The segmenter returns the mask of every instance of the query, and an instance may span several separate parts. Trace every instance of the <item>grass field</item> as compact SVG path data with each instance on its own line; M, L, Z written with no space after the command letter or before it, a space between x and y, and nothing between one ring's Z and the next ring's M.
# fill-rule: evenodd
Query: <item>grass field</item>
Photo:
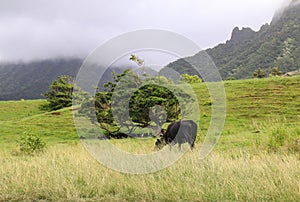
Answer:
M181 159L166 169L151 174L139 175L123 174L109 169L95 161L81 145L74 127L71 109L60 110L55 113L41 111L38 106L46 101L41 100L0 102L0 201L299 201L300 195L300 76L289 78L274 78L224 82L227 99L227 117L222 135L213 152L204 160L199 160L199 151L210 122L211 115L210 110L210 98L204 84L194 84L193 87L199 99L200 115L200 125L195 150L187 152ZM24 134L35 134L40 136L47 144L46 152L35 156L21 155L17 153L16 141ZM134 153L153 153L155 138L138 139L110 140L113 144L123 150ZM285 139L281 145L274 145L271 140L275 137L281 137Z

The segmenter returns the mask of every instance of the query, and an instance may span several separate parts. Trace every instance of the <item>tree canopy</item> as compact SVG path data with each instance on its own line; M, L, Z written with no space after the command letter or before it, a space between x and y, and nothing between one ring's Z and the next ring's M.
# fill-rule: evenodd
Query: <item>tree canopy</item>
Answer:
M103 129L111 136L113 136L121 131L130 134L138 127L142 128L149 127L157 128L167 121L173 121L179 119L181 115L182 106L176 96L180 96L182 98L181 102L185 102L187 103L192 100L188 93L186 93L181 89L176 87L174 83L162 76L152 76L140 77L134 72L130 70L126 70L121 74L114 74L114 81L111 81L104 84L105 91L97 92L95 96L82 104L81 112L86 115L91 119L98 122ZM96 117L91 113L89 113L93 107L95 107Z
M64 76L59 76L49 87L49 91L48 91L43 95L47 98L47 103L42 105L41 108L43 109L53 111L51 110L56 110L72 106L73 96L73 92L76 91L81 92L75 94L80 97L82 101L86 95L86 93L82 91L76 86L75 86L73 82L73 78L71 76L63 75ZM76 99L79 100L79 98Z

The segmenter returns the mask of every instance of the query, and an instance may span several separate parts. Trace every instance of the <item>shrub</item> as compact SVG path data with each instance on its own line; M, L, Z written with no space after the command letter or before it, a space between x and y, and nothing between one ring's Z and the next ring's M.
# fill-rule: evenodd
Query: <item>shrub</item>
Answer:
M267 75L265 71L263 69L259 68L260 69L255 70L253 74L253 78L265 78Z
M280 147L281 147L285 144L289 137L287 131L284 127L277 127L279 128L275 128L272 132L269 139L268 147L270 151L278 151Z
M46 147L46 143L42 141L40 137L36 135L30 134L26 134L22 136L18 142L18 146L21 153L28 155L33 155L39 153L44 152L44 151Z
M271 71L270 76L281 76L282 74L282 73L279 69L278 67L274 67Z
M225 79L228 81L232 81L237 79L233 76L230 76Z
M190 84L197 83L201 83L202 81L199 77L198 75L192 75L186 74L182 74L180 77L180 82L185 82Z

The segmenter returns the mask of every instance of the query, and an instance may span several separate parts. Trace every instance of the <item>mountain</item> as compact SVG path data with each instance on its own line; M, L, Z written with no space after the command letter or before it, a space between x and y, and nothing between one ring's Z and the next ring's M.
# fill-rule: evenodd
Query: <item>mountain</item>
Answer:
M274 67L278 67L280 71L284 73L298 69L300 69L300 0L293 0L291 4L276 14L273 18L271 24L266 24L261 27L259 31L255 32L249 28L244 28L240 29L237 27L233 29L231 39L215 47L200 52L193 56L180 59L167 65L169 67L174 69L180 73L196 74L192 66L195 65L199 67L205 68L207 61L203 61L203 56L206 52L211 58L219 70L222 79L230 79L228 78L242 79L252 77L254 71L260 68L268 72L270 72Z
M67 59L50 59L38 61L29 62L25 63L14 63L0 64L0 100L9 100L32 99L42 99L44 98L43 94L49 89L49 85L59 76L64 75L68 75L74 78L76 77L78 71L82 64L83 60L78 58L71 58ZM106 71L100 81L98 86L103 86L102 84L113 79L112 76L112 71L119 73L123 72L124 68L122 67L109 67Z
M46 92L49 86L58 76L63 75L69 75L74 77L79 69L81 65L82 61L81 59L48 59L50 60L37 61L25 63L9 63L0 65L0 100L7 100L30 99L34 99L43 98L42 94Z

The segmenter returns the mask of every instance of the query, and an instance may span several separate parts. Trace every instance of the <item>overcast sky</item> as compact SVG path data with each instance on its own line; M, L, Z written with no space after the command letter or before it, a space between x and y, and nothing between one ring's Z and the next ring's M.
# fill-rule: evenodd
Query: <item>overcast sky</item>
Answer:
M264 23L269 23L275 13L282 5L287 3L288 0L25 0L0 0L0 61L41 59L54 57L77 56L84 57L100 44L114 37L126 32L142 29L160 29L172 31L182 35L194 41L203 49L225 42L230 38L231 32L234 27L250 27L257 31Z

